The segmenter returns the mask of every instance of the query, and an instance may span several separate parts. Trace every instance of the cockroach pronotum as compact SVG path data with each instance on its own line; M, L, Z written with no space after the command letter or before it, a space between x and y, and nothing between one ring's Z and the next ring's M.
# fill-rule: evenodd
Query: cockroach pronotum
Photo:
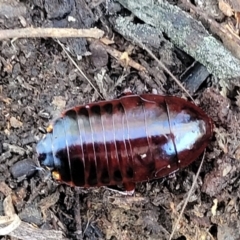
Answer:
M187 166L191 163L204 151L210 140L213 126L212 121L201 109L192 103L180 98L172 96L163 96L151 94L129 95L110 101L104 101L93 103L83 106L77 106L63 112L61 117L57 118L48 129L48 134L37 144L37 150L40 163L52 169L54 178L71 186L88 187L110 186L122 184L127 191L133 190L136 182L141 182L163 177L179 169Z

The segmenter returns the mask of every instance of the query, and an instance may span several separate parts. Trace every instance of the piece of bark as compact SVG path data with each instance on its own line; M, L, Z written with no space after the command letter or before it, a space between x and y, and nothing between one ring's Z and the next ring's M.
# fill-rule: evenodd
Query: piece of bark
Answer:
M118 2L128 9L139 18L146 23L156 27L157 31L165 32L172 41L175 44L205 66L207 67L208 71L217 77L223 79L240 77L240 61L231 54L222 44L209 34L202 24L194 19L188 14L180 9L179 7L171 5L169 3L160 0L156 3L150 0L148 0L137 2L133 0L118 0Z
M129 18L121 17L121 16L116 19L112 19L113 26L116 31L117 31L126 38L129 39L133 40L131 36L133 35L138 39L144 44L155 49L158 49L163 41L165 42L167 41L163 36L162 32L158 31L153 27L147 24L135 24L131 22Z
M21 223L19 227L15 230L10 233L9 235L18 239L31 240L48 240L63 239L63 234L61 231L53 230L44 230L37 228L30 224L21 221Z
M193 94L198 90L201 85L207 78L210 75L205 66L204 66L198 62L195 61L192 65L188 67L180 77L181 80L185 85L188 91L192 94Z

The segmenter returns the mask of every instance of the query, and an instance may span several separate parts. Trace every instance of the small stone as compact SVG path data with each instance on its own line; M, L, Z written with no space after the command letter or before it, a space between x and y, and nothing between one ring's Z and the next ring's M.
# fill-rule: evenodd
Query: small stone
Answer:
M94 66L97 68L101 68L107 65L108 63L108 54L106 50L102 45L97 43L98 42L93 42L90 46L91 54L92 52L91 59L92 61Z
M33 224L33 223L39 226L40 225L44 222L43 221L41 214L40 209L32 205L30 206L29 206L24 209L23 210L19 215L19 216L21 219L22 220L29 223Z
M55 96L53 99L52 104L56 106L58 110L59 109L61 110L64 109L66 105L66 101L64 97L60 96Z
M35 173L37 169L36 164L32 161L28 159L26 159L15 163L10 169L10 171L14 178L17 178L25 176L28 177L34 174Z
M3 148L4 150L8 150L13 153L16 153L22 156L25 154L25 150L23 148L13 145L7 143L3 143Z
M0 157L0 162L4 162L12 156L11 152L9 151L2 153Z
M22 127L23 123L14 117L11 117L10 119L10 123L11 127L15 128L19 128Z

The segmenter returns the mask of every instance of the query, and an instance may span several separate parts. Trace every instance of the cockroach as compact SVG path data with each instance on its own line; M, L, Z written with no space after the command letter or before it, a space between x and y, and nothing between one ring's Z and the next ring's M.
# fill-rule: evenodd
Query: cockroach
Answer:
M208 144L212 135L213 127L212 120L198 107L192 103L181 98L172 96L163 96L151 94L129 95L110 101L103 101L74 107L67 110L58 118L52 122L45 137L37 145L38 158L41 164L52 169L54 178L71 186L88 187L93 187L117 185L122 184L127 192L134 189L136 183L160 178L187 166L195 160L204 150Z

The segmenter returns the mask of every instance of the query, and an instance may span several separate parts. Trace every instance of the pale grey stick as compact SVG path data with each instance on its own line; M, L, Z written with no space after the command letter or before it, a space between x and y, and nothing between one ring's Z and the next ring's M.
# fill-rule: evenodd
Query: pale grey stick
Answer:
M0 30L0 41L5 39L14 38L44 38L48 37L57 38L78 37L82 37L97 38L97 39L101 38L104 34L105 33L101 30L96 28L84 29L63 28L34 28L29 27L29 28L12 29L8 29Z

